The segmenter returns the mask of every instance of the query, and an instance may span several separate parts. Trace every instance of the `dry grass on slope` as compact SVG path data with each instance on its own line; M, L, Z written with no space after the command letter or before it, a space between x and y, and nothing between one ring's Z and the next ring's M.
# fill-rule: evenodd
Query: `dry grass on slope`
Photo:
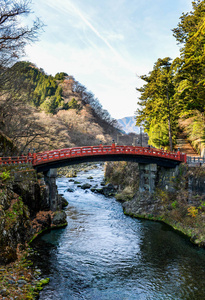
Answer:
M71 141L75 144L79 146L91 145L95 145L99 144L101 139L104 143L111 143L112 138L110 135L104 134L103 128L97 123L96 123L94 118L91 113L89 107L86 107L79 111L81 112L76 113L76 110L70 109L67 111L63 110L58 112L57 117L58 118L64 121L64 122L68 127L70 131L69 133L71 138Z
M44 113L45 112L31 106L20 100L16 105L10 105L9 109L5 111L6 113L0 128L5 135L10 138L12 144L17 146L18 154L22 153L27 154L29 149L35 149L36 152L64 148L79 146L97 145L101 142L111 144L112 140L114 137L109 128L107 130L99 121L89 104L81 105L81 109L77 109L59 110L56 115ZM67 96L67 98L70 94L70 90Z
M94 119L88 108L84 108L78 112L74 109L64 110L60 110L56 115L48 114L32 107L27 106L21 114L19 112L19 127L25 128L28 127L30 131L26 131L21 137L19 136L16 140L18 148L27 153L29 148L33 149L37 152L56 149L73 147L78 146L95 145L99 144L101 139L105 143L111 143L112 139L111 135L104 134L102 127L94 121ZM12 121L12 128L15 127L15 120ZM28 145L25 149L25 146L28 142ZM10 127L11 129L11 122Z

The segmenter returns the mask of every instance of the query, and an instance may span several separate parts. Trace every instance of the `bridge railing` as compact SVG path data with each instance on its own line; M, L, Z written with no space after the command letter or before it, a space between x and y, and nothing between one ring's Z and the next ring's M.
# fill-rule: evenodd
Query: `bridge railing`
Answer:
M0 165L4 165L17 164L23 164L32 163L33 161L33 157L28 155L29 156L23 156L7 157L0 157Z
M195 157L187 156L187 163L190 164L205 164L205 157Z
M159 149L149 147L129 146L117 145L113 144L111 145L107 145L91 146L68 148L60 149L48 151L40 153L28 154L28 156L6 157L0 158L0 165L17 164L28 163L32 163L34 166L37 165L52 161L60 160L68 158L87 156L117 154L115 155L122 154L130 154L137 155L154 156L156 157L170 159L182 162L186 162L186 155L179 152L170 152Z

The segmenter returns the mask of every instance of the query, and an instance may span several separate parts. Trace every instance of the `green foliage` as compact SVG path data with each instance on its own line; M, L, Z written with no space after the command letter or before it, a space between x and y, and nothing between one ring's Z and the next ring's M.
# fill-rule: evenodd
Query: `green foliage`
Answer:
M51 96L49 99L49 97L40 105L40 109L45 111L46 113L50 113L54 114L56 110L57 106L56 98L55 96Z
M19 197L19 201L18 201L15 203L14 203L12 208L14 213L19 215L23 215L24 207L24 205L21 197Z
M42 279L38 282L36 287L38 291L41 291L42 290L44 285L48 284L50 280L50 278L44 278L46 279Z
M63 72L59 72L61 73L57 73L54 78L56 80L64 81L62 80L64 80L67 75L68 77L68 74Z
M205 202L202 202L200 206L197 208L201 210L205 209Z
M6 180L11 178L10 171L8 170L6 170L0 174L0 176L2 179L2 181L6 181Z
M54 113L57 108L61 106L63 101L62 94L62 89L57 81L64 79L67 74L65 73L59 73L54 77L50 75L46 75L42 69L38 69L36 66L29 62L17 62L12 68L16 75L17 76L21 77L28 86L29 92L29 102L36 107L41 106L41 109L45 109L46 112Z
M72 99L73 100L69 101L68 106L69 108L79 110L80 109L80 105L78 103L75 99L76 98L72 98Z
M34 101L35 106L39 106L45 101L47 97L55 96L56 91L58 87L58 86L56 82L53 78L52 76L48 76L44 75L44 77L41 77L37 84L36 88L34 90Z
M167 122L163 122L162 120L160 124L157 119L153 119L152 121L151 119L149 130L147 130L147 131L149 138L149 144L157 148L165 148L165 149L169 147L169 133L168 129ZM175 144L176 136L176 128L174 129L173 130L173 134L172 139Z
M153 70L147 75L140 76L140 78L146 82L142 87L137 89L141 94L138 104L142 107L137 110L137 125L144 124L145 130L151 138L149 143L154 146L158 146L158 144L163 144L166 146L170 143L170 148L172 148L172 133L176 131L176 120L179 113L177 106L174 100L174 95L175 91L174 84L174 72L169 57L162 59L158 59L154 66ZM162 139L161 143L159 141L160 137L155 138L157 132L161 132Z
M198 109L200 112L204 111L205 103L205 92L204 87L205 81L204 77L205 73L204 69L205 61L204 45L205 25L205 1L193 1L193 11L182 16L177 28L173 29L174 35L179 43L183 43L183 47L181 49L181 56L178 62L178 71L176 75L176 82L177 92L175 96L177 100L183 104L182 106L183 110L193 110Z
M171 203L172 208L175 209L177 206L177 201L175 199L175 201Z

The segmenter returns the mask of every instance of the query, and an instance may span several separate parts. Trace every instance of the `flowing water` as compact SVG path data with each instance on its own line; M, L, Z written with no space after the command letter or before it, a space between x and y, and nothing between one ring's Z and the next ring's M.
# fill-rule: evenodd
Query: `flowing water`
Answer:
M44 277L50 277L50 282L40 294L40 299L51 300L75 300L82 299L91 300L120 300L124 299L135 300L149 299L150 300L166 299L200 300L205 299L205 250L193 246L187 239L161 223L136 219L124 215L121 205L113 198L106 198L105 196L81 189L77 184L67 178L59 178L57 183L59 191L70 202L66 210L69 225L64 229L54 230L38 239L34 245L36 252L37 265L42 271ZM103 171L101 166L96 169L79 173L75 180L82 184L86 182L99 187L103 179ZM74 189L69 192L64 192L69 188ZM88 179L91 175L94 179Z

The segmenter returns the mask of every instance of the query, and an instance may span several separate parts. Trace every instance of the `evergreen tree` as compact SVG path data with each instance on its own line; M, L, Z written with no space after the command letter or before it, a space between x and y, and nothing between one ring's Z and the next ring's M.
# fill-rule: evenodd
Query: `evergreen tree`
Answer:
M176 74L176 89L177 91L175 96L176 100L180 103L181 107L183 113L188 111L192 111L197 110L204 113L205 107L205 88L204 90L205 82L205 1L198 0L193 2L193 11L189 13L182 15L181 20L177 28L173 29L174 35L178 43L182 44L180 58L176 60L177 73Z
M168 144L171 151L173 147L173 135L176 131L176 119L178 114L174 99L174 95L175 91L173 82L174 76L170 58L168 57L162 59L158 59L154 66L153 70L147 75L140 76L140 78L147 83L142 87L137 89L141 94L138 104L142 107L137 110L137 125L143 125L150 138L150 144L157 147L162 146L168 147Z

